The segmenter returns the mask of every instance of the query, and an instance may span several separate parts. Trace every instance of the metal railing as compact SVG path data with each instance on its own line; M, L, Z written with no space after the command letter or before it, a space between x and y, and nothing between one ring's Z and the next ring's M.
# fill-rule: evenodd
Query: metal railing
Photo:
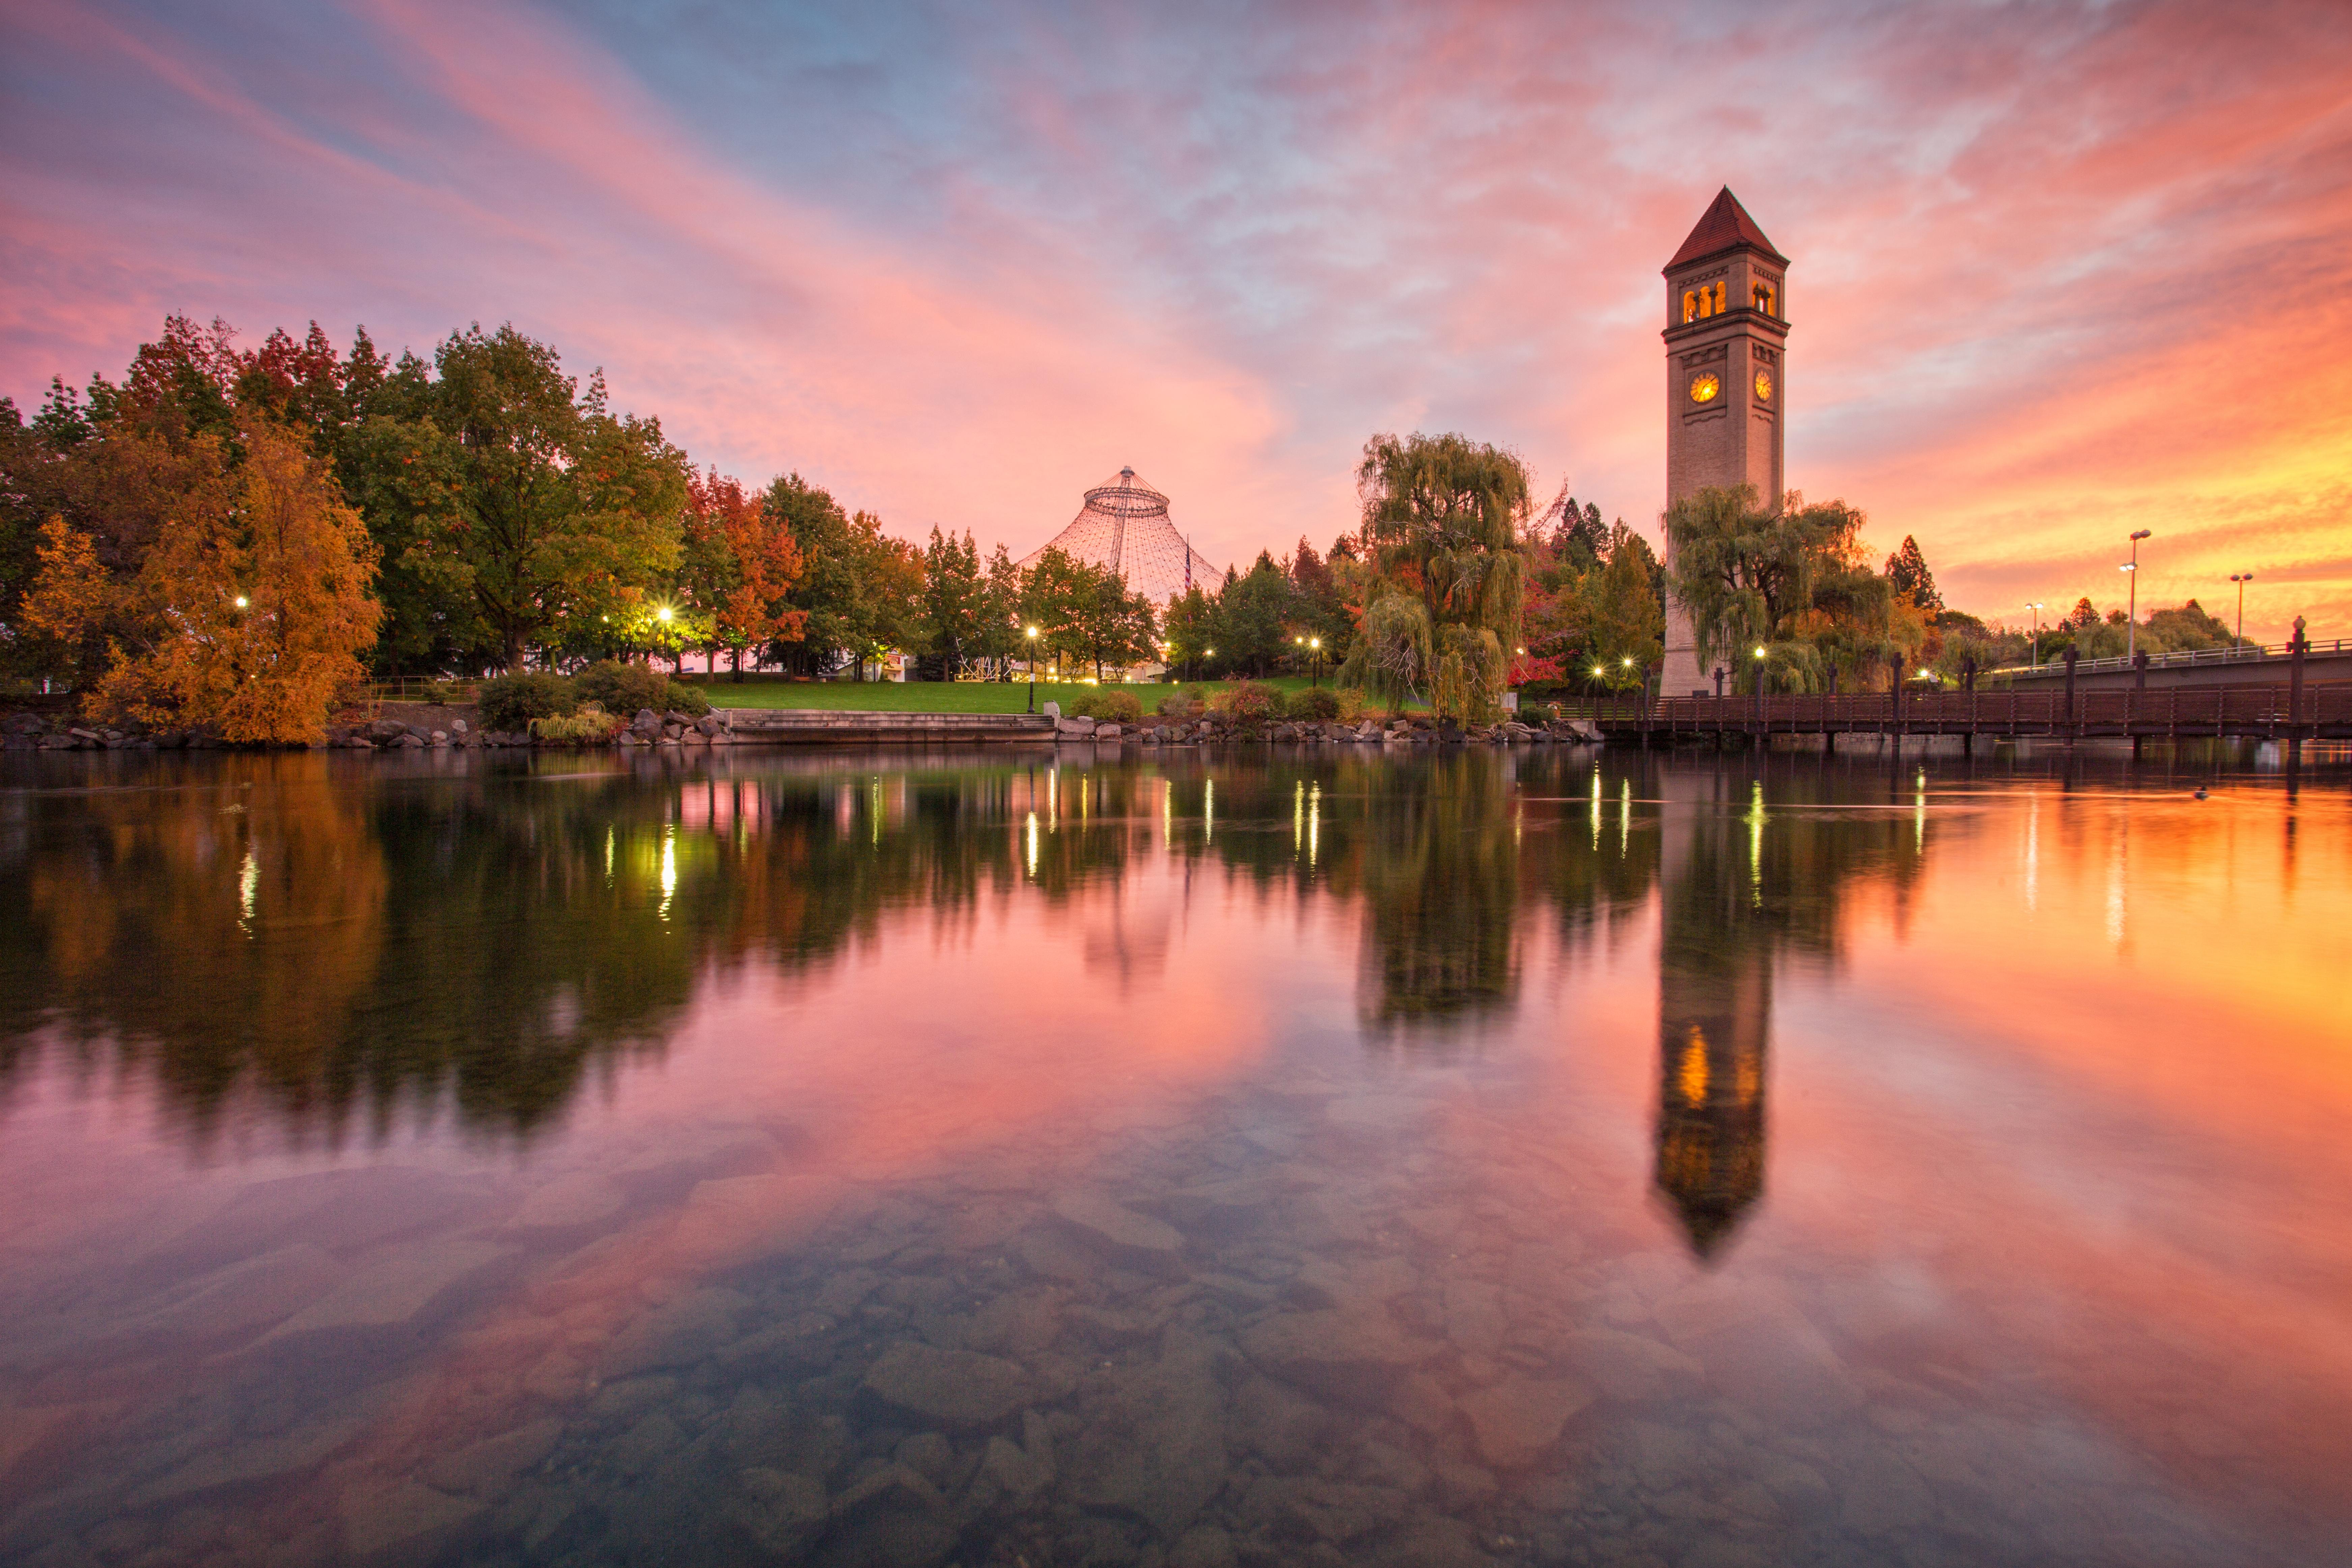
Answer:
M2248 643L2222 648L2179 650L2146 656L2149 670L2220 666L2284 659L2293 652L2291 644L2263 645ZM1985 672L1986 679L2063 676L2065 667L2062 658L2053 658L2037 665L2003 667ZM2132 670L2134 659L2121 656L2078 659L2074 667L2078 675ZM2330 642L2309 641L2305 644L2306 656L2352 652L2352 639L2339 638Z
M2168 735L2352 736L2352 681L2314 681L2297 690L2291 684L2175 687L2157 690L2107 689L2075 692L2071 706L2063 690L1904 690L1899 700L1892 693L1665 698L1646 705L1598 703L1586 714L1609 730L1673 735L1794 733L1976 734L2022 736Z
M437 689L447 702L468 703L478 700L480 680L471 678L448 678L417 677L361 683L346 691L347 699L357 701L426 701Z

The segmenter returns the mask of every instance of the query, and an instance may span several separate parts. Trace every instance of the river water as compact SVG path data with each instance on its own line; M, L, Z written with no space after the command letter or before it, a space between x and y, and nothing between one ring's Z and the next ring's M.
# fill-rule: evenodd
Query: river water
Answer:
M2109 761L1423 752L1257 749L1232 752L80 757L7 756L0 791L0 1560L11 1563L2320 1563L2352 1528L2352 814L2341 769L2278 775Z

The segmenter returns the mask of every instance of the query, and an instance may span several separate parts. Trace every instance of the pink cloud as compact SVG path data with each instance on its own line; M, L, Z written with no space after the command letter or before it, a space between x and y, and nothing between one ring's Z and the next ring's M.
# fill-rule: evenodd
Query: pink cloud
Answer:
M2114 542L2152 526L2144 597L2218 599L2230 570L2257 571L2249 629L2352 621L2345 359L2320 350L2352 316L2352 117L2341 90L2352 50L2321 7L1796 8L1769 15L1481 6L1345 17L1308 9L1257 13L1233 33L1109 12L938 20L941 121L890 122L884 154L738 105L729 121L588 29L527 6L375 0L343 17L366 56L263 68L129 13L21 9L7 25L40 68L137 110L71 157L0 151L9 208L0 377L22 399L56 370L116 369L166 309L224 314L254 331L316 317L421 348L463 321L515 319L664 423L697 457L753 479L798 468L911 535L939 521L1026 550L1066 519L1083 485L1122 461L1150 475L1219 561L1349 526L1355 451L1375 428L1458 428L1507 444L1611 512L1652 524L1664 500L1657 266L1727 179L1791 258L1790 479L1869 510L1881 550L1917 534L1955 603L1997 615L2014 600L2115 596Z

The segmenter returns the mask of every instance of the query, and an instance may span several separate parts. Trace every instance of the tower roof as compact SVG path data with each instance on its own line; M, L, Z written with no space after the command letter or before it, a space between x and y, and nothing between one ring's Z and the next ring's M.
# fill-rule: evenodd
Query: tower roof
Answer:
M1789 259L1778 252L1727 185L1721 191L1664 269L1668 272L1727 251L1744 247L1755 248L1784 267Z

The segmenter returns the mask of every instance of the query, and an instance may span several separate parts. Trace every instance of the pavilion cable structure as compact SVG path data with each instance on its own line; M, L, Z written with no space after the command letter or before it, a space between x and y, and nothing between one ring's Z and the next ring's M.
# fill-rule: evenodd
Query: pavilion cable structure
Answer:
M1224 574L1177 531L1169 515L1169 497L1139 479L1132 468L1123 467L1116 476L1084 492L1084 504L1075 518L1048 542L1018 562L1024 570L1033 565L1047 549L1057 548L1072 557L1118 574L1129 588L1163 605L1196 585L1213 591Z

